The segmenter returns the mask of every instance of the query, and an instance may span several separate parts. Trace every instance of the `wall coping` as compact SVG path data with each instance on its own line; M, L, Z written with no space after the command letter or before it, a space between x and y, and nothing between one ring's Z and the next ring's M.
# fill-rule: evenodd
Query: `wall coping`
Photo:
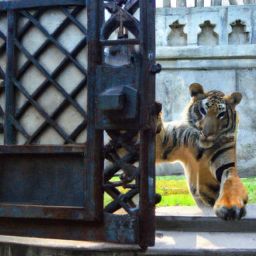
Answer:
M249 5L236 5L218 6L200 7L187 7L189 8L179 7L174 8L166 7L162 7L156 8L156 15L166 16L176 14L180 15L181 14L188 14L200 12L204 11L206 12L217 11L222 9L235 10L239 8L240 9L256 9L256 4L251 4Z
M239 58L246 59L256 59L256 44L252 44L250 45L230 45L208 46L184 46L180 47L164 46L158 46L156 49L156 56L158 60L162 60L179 59L179 60L186 59L241 59Z

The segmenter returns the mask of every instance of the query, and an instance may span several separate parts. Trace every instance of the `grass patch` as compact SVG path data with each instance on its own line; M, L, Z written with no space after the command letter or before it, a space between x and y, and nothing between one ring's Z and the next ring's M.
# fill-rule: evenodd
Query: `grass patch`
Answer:
M190 194L188 189L186 180L184 176L160 176L156 177L156 193L160 194L162 196L162 200L161 201L157 206L191 206L195 205L195 202L193 198Z
M192 206L196 205L195 201L194 200L190 194L174 194L176 195L166 196L162 196L162 199L160 203L156 205L158 206L156 207L167 206Z
M256 202L256 177L253 177L249 178L243 178L242 181L246 188L247 188L249 200L248 203L255 204Z
M162 201L156 206L191 206L196 205L193 198L189 193L185 177L183 176L156 176L156 192L162 196ZM247 189L249 197L249 204L256 204L256 177L251 178L243 178L242 181ZM105 193L104 196L104 205L106 205L112 201L111 197ZM119 188L122 192L126 192L123 188Z
M156 206L189 206L196 205L193 198L190 194L187 187L186 180L184 176L161 176L156 178L156 192L162 195L162 201ZM242 178L242 181L248 191L249 201L248 203L252 204L256 204L256 177L251 177L253 178Z

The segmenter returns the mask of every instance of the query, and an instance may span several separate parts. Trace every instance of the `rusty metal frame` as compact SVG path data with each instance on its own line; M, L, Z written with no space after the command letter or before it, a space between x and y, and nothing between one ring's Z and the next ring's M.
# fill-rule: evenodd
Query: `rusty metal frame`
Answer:
M5 80L5 109L3 130L4 132L4 146L1 146L0 157L5 168L12 168L14 173L18 174L19 170L12 167L10 162L16 162L20 169L33 168L28 163L38 163L39 159L55 159L56 165L66 161L67 167L63 167L63 171L68 168L72 169L72 161L76 162L75 166L82 177L86 176L85 170L82 170L84 163L85 145L75 145L75 138L86 128L87 122L87 115L83 109L74 99L82 89L86 87L87 77L87 72L75 58L80 51L87 45L87 29L75 18L87 4L83 1L70 1L44 1L42 5L35 1L6 1L0 3L0 10L7 13L7 35L1 36L5 43L1 46L0 51L2 53L6 52L7 60L6 73L1 68L1 75ZM4 200L0 205L1 213L1 217L16 218L33 218L87 220L94 220L96 217L91 215L86 201L78 203L76 202L74 206L49 205L44 205L37 202L30 202L30 204L19 202L20 199L11 198L11 196L2 193ZM84 120L71 134L67 134L55 121L68 105L71 105L80 113ZM55 79L64 71L68 64L74 65L85 77L69 95ZM50 83L63 95L64 99L52 114L48 115L44 109L36 101L48 87ZM57 38L71 22L84 34L84 37L70 53L58 43ZM47 31L40 23L37 19L50 7L58 7L66 17L60 25L50 35ZM50 75L37 59L41 56L51 43L66 56ZM19 121L22 116L31 104L34 108L46 119L33 134L29 135L22 126ZM46 78L30 96L19 80L29 69L33 64ZM66 143L74 145L68 146L62 145L56 146L32 145L40 135L48 126L52 126L64 139ZM22 45L21 41L23 37L34 25L46 38L42 45L32 54ZM22 106L17 109L15 105L15 95L16 91L24 95L26 100ZM23 53L27 59L20 69L17 68L16 61L17 51ZM29 146L16 145L16 133L18 130L26 139L25 143ZM20 16L27 18L27 22L18 32L17 25L17 21ZM41 7L32 14L29 12L30 8L36 8ZM69 11L65 6L74 6L73 10ZM45 202L45 198L39 197ZM26 163L22 160L26 158ZM52 166L53 170L57 169ZM82 197L78 200L82 201Z
M155 158L154 154L155 134L154 112L155 90L155 35L154 24L155 0L105 1L85 0L46 0L42 2L34 0L8 1L0 2L0 11L7 12L8 24L8 32L6 37L0 33L0 37L7 41L0 49L0 53L6 50L7 56L7 68L5 74L0 68L0 75L5 78L5 87L6 105L4 127L5 145L0 146L0 158L8 168L12 168L19 173L11 163L16 163L31 169L30 164L44 161L45 168L55 168L58 158L58 163L62 163L63 168L70 168L75 162L84 190L80 200L73 205L46 205L0 202L0 234L70 239L96 240L137 244L144 248L154 245L155 217ZM139 73L135 75L137 84L135 88L138 92L139 98L138 113L135 119L127 122L127 129L125 133L121 132L123 125L115 123L110 123L104 128L98 119L97 90L99 66L104 65L103 47L120 46L139 46L139 53L136 57L139 61ZM110 1L119 3L120 10L125 16L124 25L136 38L121 38L114 40L109 38L111 32L118 28L120 20L113 13L108 21L103 21L105 4ZM50 83L64 96L64 101L50 116L38 105L37 100ZM56 38L71 21L86 36L71 52L67 52L58 42ZM55 121L60 114L68 105L72 105L83 117L84 121L70 134L66 134ZM84 74L84 78L70 94L66 93L56 79L70 62ZM38 20L44 8L59 7L67 17L62 24L50 35ZM65 55L64 59L50 75L36 59L52 44ZM30 136L20 124L19 120L31 104L45 119L42 125ZM30 95L18 80L27 71L31 65L35 66L46 78L38 88ZM26 50L20 41L32 25L48 38L33 54ZM64 140L66 145L50 146L36 144L37 139L48 126L53 127ZM88 99L87 113L73 100L86 85L88 89ZM84 69L76 59L77 54L88 44L88 70ZM75 17L85 5L88 13L88 29L84 28ZM18 71L15 63L16 50L23 53L28 60ZM15 102L15 89L25 95L26 101L21 108L16 109ZM75 138L87 127L87 140L86 145L76 145ZM20 31L16 29L17 19L21 16L29 20ZM26 145L16 145L16 131L20 132L26 139ZM110 194L114 200L104 208L103 203L104 192ZM111 178L121 170L123 172L121 182L112 182ZM123 158L116 153L120 147L124 147L129 152ZM108 144L104 145L103 135L105 130L112 138ZM104 165L104 159L112 160L113 166L108 170ZM118 190L119 185L125 187L130 191L124 194ZM136 10L140 10L140 21L133 17ZM139 195L139 204L132 202L135 195ZM129 143L134 137L139 137L139 143ZM120 209L126 211L125 215L114 214ZM30 7L36 10L32 15L29 11ZM74 6L71 12L65 6ZM45 159L51 159L49 164ZM139 166L134 166L137 161Z
M137 78L138 82L138 86L134 85L135 90L138 90L139 96L139 114L135 120L122 122L122 118L118 121L109 122L108 118L103 122L104 116L98 108L97 101L91 102L87 112L90 119L88 130L93 136L88 137L92 139L88 144L93 146L89 156L90 162L95 164L91 168L99 174L102 168L100 159L105 158L113 163L112 167L105 168L103 186L106 193L112 197L113 201L104 208L106 212L113 213L119 210L124 210L127 214L127 218L132 217L138 222L137 230L134 230L137 241L141 247L146 247L154 244L155 218L155 158L154 154L155 136L155 126L153 113L155 98L155 54L155 31L154 27L155 5L155 1L135 0L130 1L103 1L109 3L107 7L112 16L107 20L103 20L105 10L102 1L88 1L88 13L90 22L88 31L89 63L88 73L89 72L88 88L89 97L96 97L100 94L102 83L107 84L112 82L114 87L124 80L129 83L133 80L119 74L123 73L131 77L138 72ZM134 71L132 65L112 67L104 62L103 53L105 47L117 46L121 47L139 45L139 53L134 58L139 58L139 64ZM130 38L122 34L118 40L113 40L110 36L119 26L120 23L136 38ZM98 152L103 142L103 129L110 136L111 140L105 147L101 155L95 156L94 152ZM119 181L111 181L111 179L119 170L123 170ZM125 148L128 152L125 156L119 155L118 148ZM139 194L139 205L133 202L133 198ZM133 138L137 136L140 138L139 144L133 143ZM136 19L133 15L139 9L140 20ZM101 72L107 75L104 82L101 81ZM117 187L122 187L128 190L128 192L121 192ZM111 80L112 75L118 82ZM117 110L113 115L119 115ZM138 160L138 166L133 165ZM108 90L102 94L107 95ZM100 13L100 15L95 15L95 13ZM110 107L105 105L106 109Z

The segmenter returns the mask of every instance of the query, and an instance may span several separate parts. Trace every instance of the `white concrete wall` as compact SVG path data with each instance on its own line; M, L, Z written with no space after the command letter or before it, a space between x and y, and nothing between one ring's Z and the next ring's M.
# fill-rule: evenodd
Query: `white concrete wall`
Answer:
M236 91L240 91L243 95L243 99L238 108L240 120L237 149L238 153L238 167L242 176L252 175L256 175L256 128L255 124L256 108L255 98L256 94L256 33L256 5L248 6L237 6L221 7L199 8L175 8L177 9L163 8L157 9L156 23L157 37L157 61L162 64L163 70L157 77L157 100L163 103L164 118L167 120L173 120L178 119L189 98L188 86L194 82L201 83L207 90L216 89L229 93ZM184 37L187 36L187 43L183 46L168 44L168 38L172 37L172 43L179 39L184 41ZM169 166L159 169L159 173L168 174L179 170ZM173 33L173 25L177 31L177 23L179 27L179 32Z

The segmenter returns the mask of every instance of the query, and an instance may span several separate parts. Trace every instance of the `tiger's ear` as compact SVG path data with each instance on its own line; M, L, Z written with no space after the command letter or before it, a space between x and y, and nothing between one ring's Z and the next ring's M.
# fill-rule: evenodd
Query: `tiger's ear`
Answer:
M236 92L232 93L229 97L228 95L227 101L231 104L235 106L239 104L240 103L242 98L242 94L239 92Z
M203 87L201 84L197 83L192 83L189 87L191 97L202 98L204 96L204 92Z

